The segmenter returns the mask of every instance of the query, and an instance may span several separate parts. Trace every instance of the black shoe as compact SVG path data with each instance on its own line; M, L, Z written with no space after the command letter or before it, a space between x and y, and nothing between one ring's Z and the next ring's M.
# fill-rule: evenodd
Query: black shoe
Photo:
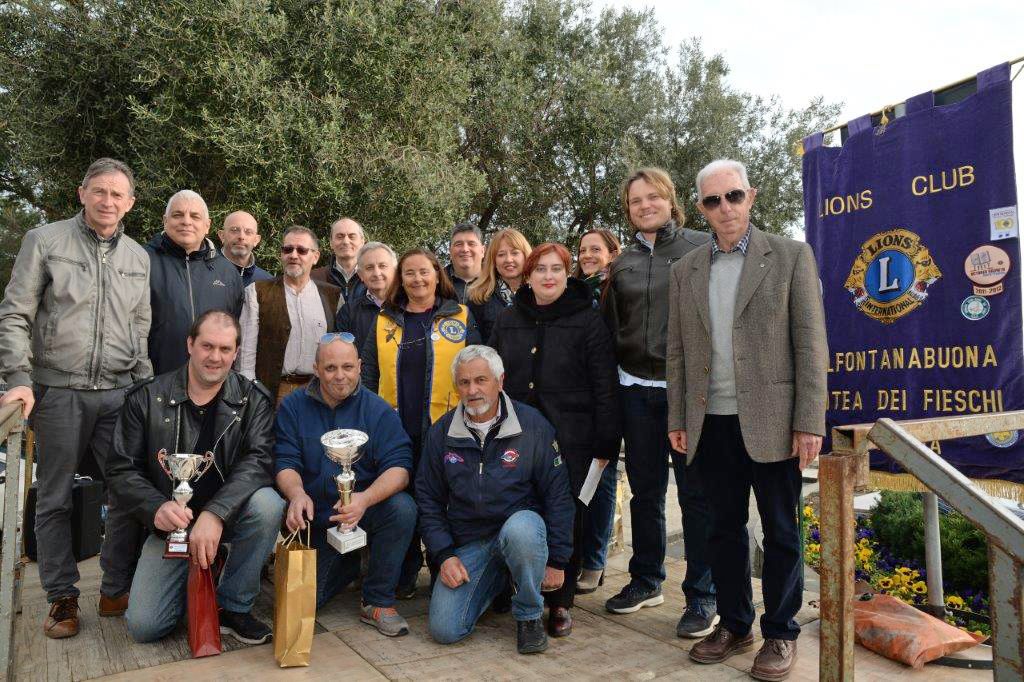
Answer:
M617 594L606 601L606 609L610 612L620 614L632 613L644 607L658 606L664 602L660 586L652 589L631 581Z
M704 637L710 634L719 620L715 608L709 607L699 608L688 605L677 625L676 631L678 637L695 639Z
M527 654L543 652L548 648L548 639L544 629L542 619L538 618L533 620L523 621L517 621L517 649L520 654Z
M247 644L258 645L270 641L273 632L264 624L255 618L249 613L232 612L225 609L220 612L220 633L229 634L239 641Z
M416 596L417 586L415 580L410 585L400 585L396 587L395 597L399 600L411 600Z
M497 614L505 614L511 612L511 602L513 594L513 590L510 581L502 591L494 599L491 605L491 610Z

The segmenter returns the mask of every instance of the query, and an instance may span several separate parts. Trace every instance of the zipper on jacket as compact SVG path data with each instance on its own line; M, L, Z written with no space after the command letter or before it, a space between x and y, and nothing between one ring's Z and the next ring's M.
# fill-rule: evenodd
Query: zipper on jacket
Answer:
M193 323L196 317L193 290L189 264L189 258L187 253L185 259L186 279L188 283L189 297L192 321Z
M106 258L101 254L102 246L96 244L97 276L96 303L94 313L94 333L93 350L90 363L90 383L93 389L98 389L100 369L100 355L102 351L101 336L102 324L101 317L102 303L104 296L104 265Z
M644 341L643 348L646 355L649 348L649 329L651 298L651 277L653 266L655 244L652 243L647 268L647 277L645 291L644 326ZM653 361L649 361L651 365L653 371Z
M216 461L216 449L220 441L232 426L239 420L236 415L236 417L232 419L228 425L216 439L211 447L210 451L214 453L213 465L222 479L222 482L227 482L224 475ZM198 443L199 434L197 434L196 439L192 446L191 450L195 450ZM202 453L193 453L196 454L204 454ZM180 411L180 403L178 408Z

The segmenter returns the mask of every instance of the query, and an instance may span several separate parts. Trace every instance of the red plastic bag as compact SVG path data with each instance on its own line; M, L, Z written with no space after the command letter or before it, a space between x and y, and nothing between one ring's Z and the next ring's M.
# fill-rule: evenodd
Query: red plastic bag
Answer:
M952 653L973 647L985 639L976 637L935 617L923 612L893 596L876 594L867 599L858 599L854 601L855 636L857 641L867 648L887 658L898 661L919 669L926 663Z
M218 609L212 571L208 568L203 570L196 562L190 561L187 588L187 601L188 641L194 658L221 654L221 644Z

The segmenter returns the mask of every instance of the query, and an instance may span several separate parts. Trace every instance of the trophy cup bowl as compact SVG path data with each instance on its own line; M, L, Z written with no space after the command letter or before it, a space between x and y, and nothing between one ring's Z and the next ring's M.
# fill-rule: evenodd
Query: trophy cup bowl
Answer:
M192 497L193 491L189 482L200 478L213 465L214 456L212 452L201 454L176 453L168 454L164 448L157 453L158 463L171 480L173 488L172 499L184 508ZM179 528L168 533L164 558L188 558L188 534L186 528Z
M350 503L356 476L350 467L361 457L360 447L368 441L368 435L364 432L352 429L338 429L322 434L321 443L328 458L342 467L342 472L334 477L343 506ZM341 554L366 546L366 532L356 526L350 527L340 524L327 530L327 542Z

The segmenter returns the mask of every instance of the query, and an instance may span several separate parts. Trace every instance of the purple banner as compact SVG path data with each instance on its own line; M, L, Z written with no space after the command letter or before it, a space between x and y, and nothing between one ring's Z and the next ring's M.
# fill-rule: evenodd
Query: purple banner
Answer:
M841 148L823 147L821 133L804 140L803 174L806 234L818 260L827 320L830 358L828 426L875 421L883 416L899 420L1024 409L1020 256L1012 143L1011 88L1007 63L978 74L978 92L955 104L935 107L933 92L908 99L905 115L873 129L868 116L849 122L849 136ZM968 477L1024 482L1024 433L1005 432L932 444L933 449ZM902 471L888 456L872 453L872 468L893 472Z

